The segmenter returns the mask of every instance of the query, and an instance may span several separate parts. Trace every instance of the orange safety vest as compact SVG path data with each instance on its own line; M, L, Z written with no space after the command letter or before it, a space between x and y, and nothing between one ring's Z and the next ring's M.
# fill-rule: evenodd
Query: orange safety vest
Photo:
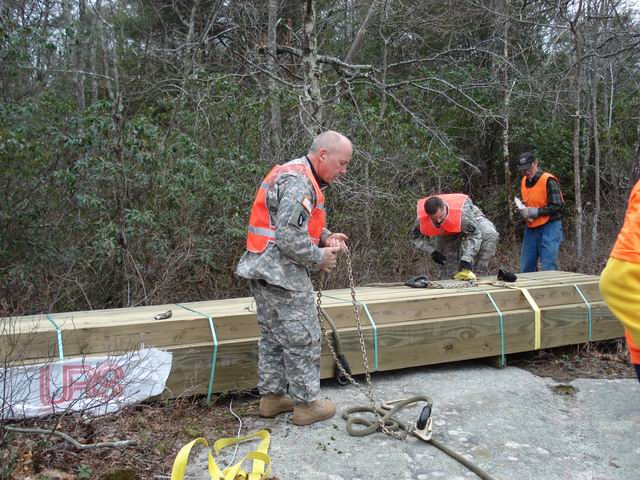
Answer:
M553 178L559 184L558 179L550 173L544 172L532 188L528 188L526 185L526 176L522 177L521 184L521 192L523 201L527 207L542 208L548 206L548 198L547 183L549 178ZM532 228L538 227L545 224L549 221L550 217L549 215L542 215L530 221L526 221L527 227Z
M316 198L316 202L311 211L311 217L308 223L308 231L311 242L318 245L320 240L320 236L325 226L326 216L324 201L324 196L311 170L306 166L300 163L289 163L282 165L276 165L267 175L259 187L251 210L246 245L247 250L254 253L260 253L264 251L269 243L275 243L275 228L272 224L267 204L267 191L282 174L304 175L310 180L313 186Z
M448 207L448 213L443 223L438 227L433 223L430 217L425 211L424 206L429 197L424 198L418 201L417 206L417 211L421 234L428 237L452 235L461 233L462 208L468 196L464 194L443 194L436 196L443 200Z
M640 263L640 179L633 188L630 196L623 226L618 235L610 256L617 259L634 263Z
M640 348L634 342L629 330L625 328L625 335L627 343L627 347L629 352L631 363L636 364L640 364Z

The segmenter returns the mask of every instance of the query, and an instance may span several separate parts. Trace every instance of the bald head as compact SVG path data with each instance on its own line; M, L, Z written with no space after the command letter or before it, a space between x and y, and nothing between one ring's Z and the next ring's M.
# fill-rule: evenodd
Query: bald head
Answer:
M326 131L319 134L314 140L309 150L309 153L314 153L321 149L331 151L341 147L347 146L351 149L351 144L350 140L340 133L333 131Z
M351 159L353 152L351 141L343 135L334 131L327 131L318 135L313 142L310 148L307 156L312 164L316 172L324 182L330 184L339 176L346 174L347 166Z

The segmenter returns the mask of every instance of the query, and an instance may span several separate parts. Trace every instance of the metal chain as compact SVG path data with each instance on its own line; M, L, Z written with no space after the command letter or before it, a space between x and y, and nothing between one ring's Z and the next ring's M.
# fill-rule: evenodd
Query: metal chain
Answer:
M427 282L426 288L435 289L452 289L478 287L478 283L475 279L470 281L463 281L455 283L445 283L434 281Z
M321 330L326 342L340 372L352 384L360 390L369 400L379 426L382 431L387 435L397 439L405 439L408 433L404 430L392 431L387 428L384 421L377 408L377 402L373 390L365 344L360 318L358 303L356 297L352 266L349 250L347 249L346 254L349 282L351 293L352 303L360 344L365 371L366 387L357 382L344 368L337 356L333 344L329 339L328 334L321 319L323 317L321 311L321 300L322 294L321 289L318 289L316 303Z

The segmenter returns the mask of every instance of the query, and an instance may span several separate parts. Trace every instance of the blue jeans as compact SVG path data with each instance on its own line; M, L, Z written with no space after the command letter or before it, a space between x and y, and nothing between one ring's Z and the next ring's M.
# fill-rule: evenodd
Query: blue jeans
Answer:
M538 260L540 260L541 267L540 270L556 270L557 266L556 262L560 244L564 239L562 224L560 219L552 222L548 222L540 227L534 228L525 227L524 236L521 253L521 266L520 270L522 273L538 271Z
M640 364L634 364L635 369L638 380L640 381Z

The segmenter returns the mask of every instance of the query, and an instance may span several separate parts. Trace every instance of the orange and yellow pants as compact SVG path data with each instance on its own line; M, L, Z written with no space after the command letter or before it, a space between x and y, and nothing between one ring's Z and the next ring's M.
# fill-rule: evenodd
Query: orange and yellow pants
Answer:
M640 366L640 263L635 263L614 258L610 258L600 277L600 290L604 300L609 308L624 326L627 343L632 364Z

